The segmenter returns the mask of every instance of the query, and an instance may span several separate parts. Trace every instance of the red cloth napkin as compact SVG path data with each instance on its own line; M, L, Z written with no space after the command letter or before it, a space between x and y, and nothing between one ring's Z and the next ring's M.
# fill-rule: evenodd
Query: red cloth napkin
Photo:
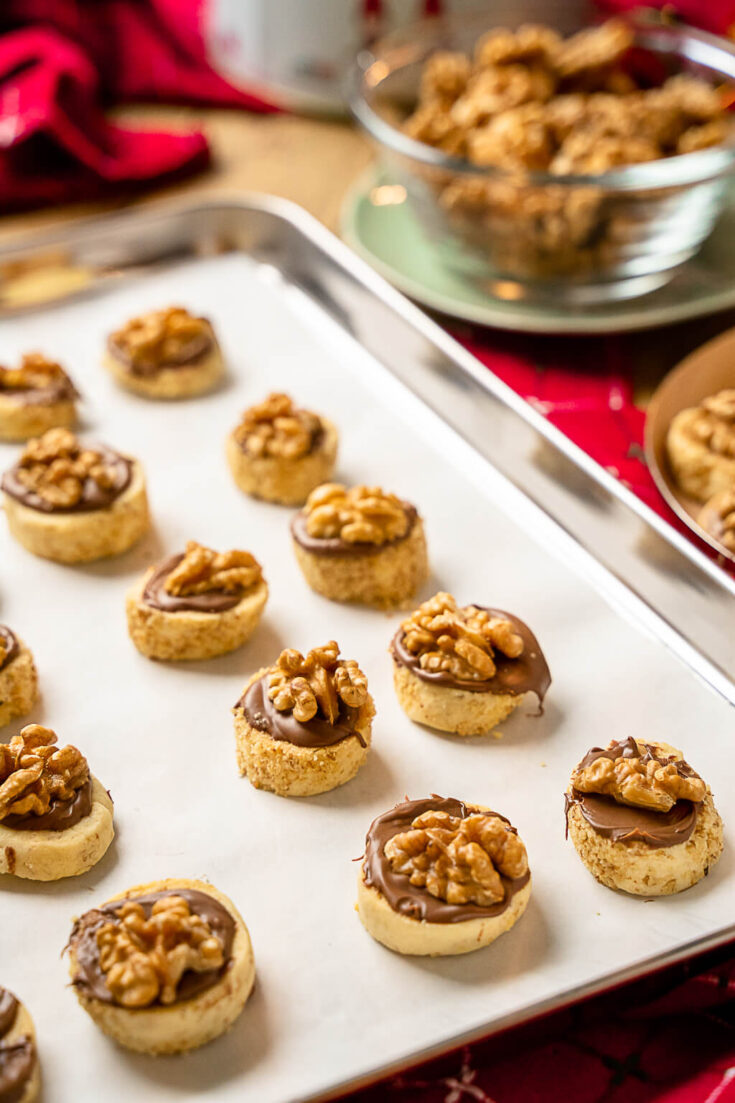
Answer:
M262 111L274 109L257 97L235 90L213 71L206 60L200 26L202 0L5 0L0 7L0 211L96 197L166 182L206 168L210 158L207 140L201 132L176 133L123 128L107 120L103 109L110 103L141 99L239 107Z

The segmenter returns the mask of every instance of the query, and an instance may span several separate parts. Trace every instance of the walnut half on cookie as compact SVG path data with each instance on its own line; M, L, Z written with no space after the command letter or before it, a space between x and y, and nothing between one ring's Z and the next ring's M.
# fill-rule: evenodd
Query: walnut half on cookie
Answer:
M206 318L196 317L183 307L173 306L165 309L152 311L131 319L122 328L110 334L104 358L104 366L122 386L140 395L154 399L175 399L192 397L212 390L224 374L224 362L212 325Z
M259 563L249 552L238 550L218 552L190 540L184 553L173 556L150 568L127 595L126 608L129 634L138 650L149 658L163 660L203 660L227 653L243 645L251 636L258 624L268 597L268 589Z
M610 743L607 748L592 748L574 770L565 798L567 830L585 866L604 886L645 897L675 894L699 882L717 861L723 848L722 823L708 786L684 759L681 752L666 744L630 739Z
M245 493L259 499L286 505L302 505L312 490L331 477L337 453L338 435L335 426L322 416L297 407L287 394L272 393L261 403L251 407L244 412L239 423L227 438L226 447L227 459L237 486Z
M51 428L72 426L76 420L76 405L79 395L70 378L59 364L36 352L24 354L19 368L0 367L0 441L22 441L42 434Z
M417 608L400 626L391 643L394 671L394 684L399 702L411 720L439 730L465 736L489 733L523 702L525 694L533 691L542 705L551 680L547 663L536 638L520 619L506 612L474 605L460 607L451 594L441 592Z
M666 441L667 457L675 480L682 492L700 502L705 502L716 494L735 486L735 388L721 391L704 399L699 406L682 410L673 418L668 430Z
M38 700L39 695L37 674L32 654L27 647L8 626L0 624L0 728L6 725L12 720L29 712Z
M90 772L87 761L78 749L70 745L57 747L57 735L50 729L35 724L26 726L9 743L0 745L0 872L31 880L50 881L82 874L94 866L108 850L114 836L112 800L103 786Z
M309 496L304 507L291 522L291 530L296 558L307 582L314 591L333 600L385 607L400 605L413 596L428 576L427 550L423 523L414 506L379 487L357 486L349 489L340 484L328 483L317 488Z
M366 837L364 860L358 875L357 911L362 922L372 937L394 951L405 954L434 956L466 953L490 944L514 925L527 906L531 891L531 880L525 846L507 819L489 809L434 795L426 800L406 801L380 816L371 824Z
M150 1054L172 1054L194 1049L224 1033L239 1016L252 990L256 970L248 928L230 899L211 885L196 880L169 879L132 888L76 919L68 944L71 980L80 1004L104 1032L127 1049Z
M53 429L28 442L18 462L3 475L4 508L11 534L28 550L38 556L69 564L87 562L126 551L149 529L150 521L144 475L140 463L103 445L85 446L68 429Z
M248 682L242 696L233 709L238 768L255 788L264 789L282 796L310 796L333 789L352 779L367 758L375 709L365 676L354 660L340 660L338 643L331 641L325 646L313 649L305 656L295 649L284 650L274 665L257 671Z
M0 1100L10 1103L32 1103L40 1097L41 1079L34 1024L25 1006L7 989L0 987Z

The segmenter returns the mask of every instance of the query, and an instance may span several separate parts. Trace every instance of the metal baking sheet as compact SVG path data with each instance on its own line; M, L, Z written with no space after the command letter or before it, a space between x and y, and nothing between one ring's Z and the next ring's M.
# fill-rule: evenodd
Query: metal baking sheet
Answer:
M0 530L0 615L28 641L37 657L44 697L34 716L80 746L116 801L117 842L102 863L83 878L46 886L0 879L3 926L0 979L28 1004L38 1029L48 1103L130 1099L245 1098L271 1103L315 1098L732 938L732 848L702 884L676 898L647 902L618 895L596 884L564 839L562 793L570 770L590 744L633 734L678 744L712 785L727 829L735 820L731 757L732 717L727 679L410 392L373 354L384 306L401 302L381 284L342 271L356 298L350 310L336 294L343 250L327 255L335 293L325 301L329 283L284 275L299 253L262 234L245 252L163 262L134 280L95 281L95 293L1 322L2 360L37 346L65 362L85 394L84 432L140 457L147 471L155 529L138 547L119 559L73 569L34 559ZM514 610L534 627L555 677L543 718L522 707L502 728L504 738L460 740L430 732L409 722L395 702L387 645L399 617L331 604L309 592L288 546L289 511L248 500L232 484L223 455L223 439L245 405L280 387L334 419L343 436L339 475L349 482L383 483L416 503L425 517L433 572L425 596L437 589ZM236 901L252 932L258 977L254 994L230 1034L186 1057L153 1059L131 1055L105 1039L75 1002L60 955L74 915L132 884L169 876L208 878ZM492 947L460 959L402 959L371 940L353 911L356 864L370 819L400 799L432 791L495 806L517 824L528 846L534 881L533 901L517 927ZM237 775L230 712L250 671L272 660L282 646L308 647L332 637L365 667L378 710L370 759L353 783L317 798L290 801L256 791ZM139 656L126 636L124 593L147 564L193 537L220 547L245 546L262 560L272 593L264 621L246 648L210 663L158 665ZM130 314L174 301L209 315L220 333L230 369L226 385L212 396L180 404L151 403L119 391L98 365L104 334ZM303 262L332 239L294 229ZM96 237L100 265L114 236L105 230ZM151 258L166 245L151 232L142 236ZM2 445L1 467L11 464L18 448ZM444 351L419 334L439 366Z

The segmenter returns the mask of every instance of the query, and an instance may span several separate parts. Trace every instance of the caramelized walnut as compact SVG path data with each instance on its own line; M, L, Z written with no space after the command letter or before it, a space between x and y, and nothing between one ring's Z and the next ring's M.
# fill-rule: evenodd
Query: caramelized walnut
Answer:
M69 801L89 779L89 767L83 755L74 746L57 747L57 736L52 730L36 724L26 725L8 744L0 744L0 823L9 815L45 815L53 802Z
M379 546L405 536L409 527L409 518L404 504L399 498L376 487L358 486L348 489L341 484L327 483L315 489L309 496L304 508L306 516L306 531L310 536L322 539L340 539L348 543L364 543Z
M29 440L14 471L15 478L25 491L36 495L53 508L70 508L78 504L84 496L86 481L91 480L101 491L108 491L115 486L117 475L115 468L108 462L101 452L83 447L71 431L61 428L47 430L42 437Z
M368 701L367 679L354 660L339 660L339 647L334 640L324 646L310 650L305 657L295 649L285 649L268 674L268 697L279 711L292 710L294 718L300 722L307 722L319 714L330 723L335 723L340 713L340 701L352 708L358 708Z
M412 820L411 829L394 836L387 842L384 852L395 872L409 875L411 884L426 889L430 894L451 904L475 904L487 906L504 900L504 889L500 874L512 879L523 877L528 870L526 850L518 835L504 820L493 814L471 814L465 818L455 817L441 811L430 811Z
M288 395L280 393L271 393L265 401L246 410L234 434L236 441L252 458L265 456L286 459L298 459L311 451L321 429L321 422L318 416L308 411L296 408Z
M40 352L31 352L23 355L20 368L7 368L0 365L0 391L24 391L45 390L51 388L58 390L60 399L77 397L77 392L67 374L57 362L50 360Z
M223 945L204 919L191 911L189 903L181 897L171 895L162 897L154 903L147 919L143 906L133 901L126 902L116 911L117 921L105 923L96 934L100 965L106 984L116 1003L129 1008L147 1007L157 1000L165 1006L176 1001L178 983L187 970L201 973L219 969L224 963Z
M726 457L735 458L735 389L725 389L712 396L705 398L698 409L698 417L692 422L691 430L695 437L707 446L711 451Z
M257 560L247 551L234 550L219 553L194 541L189 541L183 558L165 580L164 589L171 595L182 597L216 591L235 592L248 590L262 580L262 569Z
M524 650L523 640L515 631L511 622L474 606L458 607L455 599L451 594L440 592L413 612L402 624L403 645L412 655L417 657L421 668L430 672L446 671L459 680L486 680L495 676L494 650L500 651L509 658L518 658Z
M154 372L169 364L176 365L192 360L210 348L213 342L211 326L207 319L193 316L185 308L176 306L152 312L130 319L121 329L110 335L110 343L114 351L121 355L137 373Z
M735 487L717 494L706 503L701 512L699 522L716 540L730 552L735 553ZM2 665L2 656L0 652L0 668Z
M534 24L524 24L514 31L504 28L494 28L479 39L475 47L475 60L477 65L481 67L504 65L521 62L540 62L551 66L558 52L562 40L556 32L547 26Z
M434 99L453 101L463 92L471 73L471 64L469 58L461 52L437 51L426 61L421 78L421 98L427 101Z
M562 79L579 78L589 73L612 67L616 64L633 44L633 31L623 20L611 19L599 26L583 30L561 43L555 57L555 67Z
M586 766L577 768L572 777L572 787L583 793L594 793L611 797L618 803L664 812L669 811L678 800L703 801L707 789L701 778L682 775L677 768L675 756L656 751L656 758L649 754L645 744L636 743L639 756L624 756L616 758L598 757Z

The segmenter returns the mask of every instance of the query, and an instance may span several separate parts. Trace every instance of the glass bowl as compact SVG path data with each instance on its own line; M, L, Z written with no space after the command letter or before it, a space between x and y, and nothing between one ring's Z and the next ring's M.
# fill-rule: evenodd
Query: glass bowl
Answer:
M516 27L525 22L545 22L566 36L585 25L561 6L542 0L506 0L481 13L424 21L382 39L359 54L350 83L350 106L356 118L377 144L387 179L404 187L407 200L443 262L500 297L575 303L602 302L646 293L666 283L706 240L731 193L730 178L735 168L735 137L711 148L617 168L595 175L558 175L543 171L480 167L408 136L401 125L416 105L423 62L438 49L470 51L483 32L494 26ZM634 33L634 44L668 76L685 71L717 85L735 80L735 46L704 31L638 17L627 19Z

